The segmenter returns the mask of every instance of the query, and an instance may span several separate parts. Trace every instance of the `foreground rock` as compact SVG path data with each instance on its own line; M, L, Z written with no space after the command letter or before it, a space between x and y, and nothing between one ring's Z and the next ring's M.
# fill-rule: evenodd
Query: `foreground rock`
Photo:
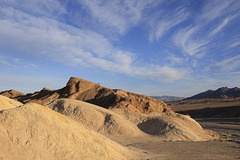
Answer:
M160 100L155 99L150 97L133 93L120 90L119 89L113 90L85 80L80 78L71 77L67 84L64 88L57 90L51 90L44 87L40 92L36 92L32 94L13 96L10 97L19 101L23 103L32 102L40 104L43 104L48 101L60 98L66 98L79 100L87 102L106 108L126 108L130 110L135 111L142 113L159 112L173 112L170 107ZM1 92L0 94L4 93L7 97L12 94L6 94L9 92Z
M22 160L43 159L47 160L62 159L135 159L136 157L132 152L118 144L95 132L86 128L86 127L60 114L40 105L32 103L29 103L13 109L4 110L0 112L0 146L0 159L11 160L16 160L14 159Z

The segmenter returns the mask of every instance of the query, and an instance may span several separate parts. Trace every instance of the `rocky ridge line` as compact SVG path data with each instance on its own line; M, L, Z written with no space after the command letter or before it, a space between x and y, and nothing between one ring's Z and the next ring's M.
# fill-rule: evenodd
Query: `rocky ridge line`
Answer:
M45 88L38 92L26 94L26 95L16 91L12 90L1 92L0 95L4 95L19 101L23 103L32 102L40 104L44 104L46 101L62 98L66 98L79 100L94 104L108 109L111 108L123 108L142 113L159 112L173 112L169 106L160 100L155 99L147 96L133 93L124 91L119 89L111 89L107 88L95 83L79 78L75 77L71 77L68 82L66 86L60 89L56 90L52 90Z

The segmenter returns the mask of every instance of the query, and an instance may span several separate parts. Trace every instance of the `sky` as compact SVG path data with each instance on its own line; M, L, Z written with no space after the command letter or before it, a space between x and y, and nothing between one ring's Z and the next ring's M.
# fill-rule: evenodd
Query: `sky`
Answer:
M216 89L220 87L240 87L240 0L234 0L113 0L4 0L0 0L0 91L12 89L25 93L29 93L40 90L44 87L52 89L58 89L64 87L70 77L79 77L102 85L109 88L120 89L136 93L152 96L170 95L187 97L211 89Z

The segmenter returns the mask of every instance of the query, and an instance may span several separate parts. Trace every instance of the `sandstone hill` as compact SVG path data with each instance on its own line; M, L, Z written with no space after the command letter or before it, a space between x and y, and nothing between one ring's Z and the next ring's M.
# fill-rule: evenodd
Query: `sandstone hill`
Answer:
M45 88L38 92L27 94L26 95L22 94L12 94L13 90L2 92L1 91L0 95L4 95L17 100L23 103L32 102L40 104L43 104L48 101L60 98L66 98L79 100L87 102L106 108L127 108L131 110L143 113L156 112L172 112L171 108L161 101L150 97L129 92L117 89L113 90L83 79L74 77L71 77L66 86L58 90L52 90Z
M22 93L15 90L10 89L12 90L8 90L1 92L0 91L0 95L2 95L8 97L12 99L16 99L16 100L21 97L26 95Z
M80 101L76 100L66 99L55 99L57 100L50 101L44 104L44 106L48 107L76 121L81 124L90 128L104 135L119 137L139 137L137 138L146 137L154 137L159 140L166 141L175 141L179 140L184 141L204 141L217 139L218 135L214 132L208 130L204 130L196 121L187 116L174 113L160 113L144 114L118 108L114 108L109 110L95 105Z
M10 109L2 110L0 113L0 146L0 159L7 160L16 160L14 159L22 160L43 159L47 160L68 159L109 159L139 159L133 152L115 142L77 122L50 109L41 105L33 103L28 103L19 107ZM5 98L0 100L5 103L6 101L11 102L14 101L6 98Z
M92 104L85 102L77 100L62 98L61 99L51 100L43 105L47 107L68 117L88 127L102 134L106 135L127 136L138 136L142 135L142 133L137 126L123 118L123 117L112 111Z

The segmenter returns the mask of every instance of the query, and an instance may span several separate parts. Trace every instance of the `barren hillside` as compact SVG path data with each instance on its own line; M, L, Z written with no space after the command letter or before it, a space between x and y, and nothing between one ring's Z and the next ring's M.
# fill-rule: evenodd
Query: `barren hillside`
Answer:
M18 93L19 94L12 94L13 90L1 92L0 95L4 95L17 100L23 103L32 102L40 104L43 104L48 101L60 98L66 98L80 100L87 102L106 108L127 108L131 110L143 113L156 112L172 112L171 108L161 101L144 95L141 95L117 89L115 90L107 88L86 80L79 78L71 77L66 86L61 89L57 90L52 90L45 88L38 92L27 94L26 95Z

